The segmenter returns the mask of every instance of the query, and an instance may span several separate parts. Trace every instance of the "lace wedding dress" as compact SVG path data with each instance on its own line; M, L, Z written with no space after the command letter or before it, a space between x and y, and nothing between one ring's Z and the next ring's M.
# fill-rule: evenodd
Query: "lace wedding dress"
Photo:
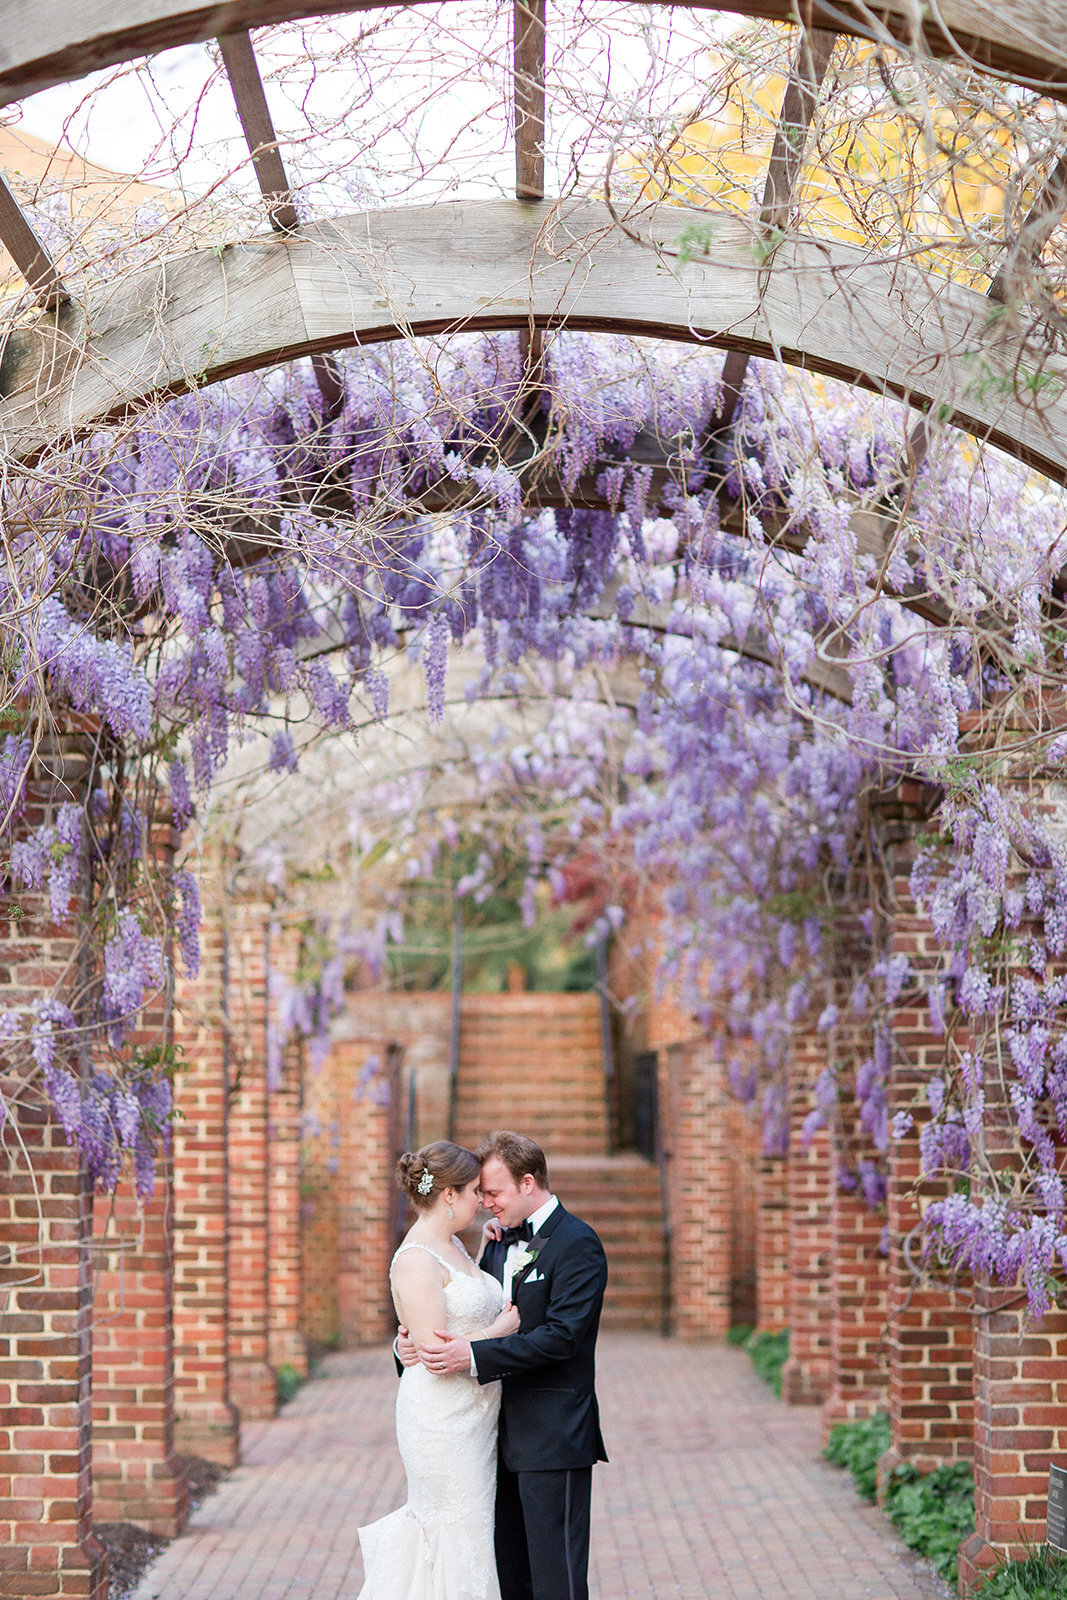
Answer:
M500 1600L493 1542L499 1384L482 1385L468 1375L436 1376L418 1364L405 1370L400 1380L396 1411L397 1440L407 1479L408 1504L359 1531L366 1577L359 1600ZM403 1244L397 1254L415 1248L428 1250L451 1274L444 1290L448 1331L469 1337L495 1319L504 1304L501 1285L487 1273L458 1271L427 1245Z

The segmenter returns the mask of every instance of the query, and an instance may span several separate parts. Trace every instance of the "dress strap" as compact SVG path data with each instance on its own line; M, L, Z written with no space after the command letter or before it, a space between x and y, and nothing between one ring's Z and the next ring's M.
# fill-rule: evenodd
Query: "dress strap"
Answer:
M431 1247L418 1241L410 1241L401 1245L394 1254L391 1264L397 1260L399 1256L407 1251L415 1249L422 1250L434 1257L449 1272L450 1276L454 1276L456 1269L446 1259Z

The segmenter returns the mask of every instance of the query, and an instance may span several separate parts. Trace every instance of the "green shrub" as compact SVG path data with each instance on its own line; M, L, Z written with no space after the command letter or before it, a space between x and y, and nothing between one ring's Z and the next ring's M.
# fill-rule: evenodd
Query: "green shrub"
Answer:
M293 1398L302 1386L305 1380L295 1367L287 1363L283 1363L276 1370L276 1389L278 1406L284 1406Z
M878 1460L891 1444L890 1420L887 1414L879 1412L869 1417L840 1423L832 1429L824 1454L828 1460L850 1472L860 1494L869 1501L874 1501L876 1494L876 1476Z
M744 1348L754 1332L752 1325L740 1324L731 1327L728 1331L726 1337L726 1342L728 1346Z
M757 1374L777 1395L781 1394L781 1371L789 1355L789 1331L776 1333L753 1333L743 1346L751 1359Z
M941 1576L954 1584L957 1577L957 1551L961 1542L974 1530L974 1484L970 1464L956 1461L923 1475L910 1462L896 1465L885 1484L884 1509L908 1546L933 1562ZM890 1420L885 1413L877 1413L868 1418L842 1423L833 1428L824 1454L828 1460L850 1471L860 1494L870 1502L876 1499L878 1461L891 1444ZM1005 1597L1015 1600L1015 1590L1004 1590ZM1019 1591L1020 1598L1031 1591Z
M1067 1562L1046 1544L1030 1550L1025 1560L1008 1562L1002 1565L978 1592L982 1600L1063 1600L1067 1595Z
M886 1484L884 1508L907 1545L933 1562L941 1576L951 1583L957 1580L957 1551L960 1544L974 1529L974 1482L970 1465L966 1462L954 1462L922 1475L911 1463L902 1463L895 1467Z

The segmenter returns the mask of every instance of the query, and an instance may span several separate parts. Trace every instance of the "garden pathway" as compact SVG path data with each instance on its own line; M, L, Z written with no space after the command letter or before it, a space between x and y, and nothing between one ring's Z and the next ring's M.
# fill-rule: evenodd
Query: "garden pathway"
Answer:
M632 1596L702 1600L928 1600L947 1592L906 1554L879 1513L858 1501L845 1474L819 1460L819 1413L786 1407L771 1396L738 1350L665 1342L651 1335L612 1333L601 1337L599 1388L611 1465L596 1470L592 1600L620 1600ZM394 1451L392 1414L395 1385L388 1349L333 1355L276 1420L247 1429L245 1461L197 1511L186 1534L169 1547L135 1592L137 1600L357 1600L362 1578L356 1527L393 1509L403 1500L403 1475Z

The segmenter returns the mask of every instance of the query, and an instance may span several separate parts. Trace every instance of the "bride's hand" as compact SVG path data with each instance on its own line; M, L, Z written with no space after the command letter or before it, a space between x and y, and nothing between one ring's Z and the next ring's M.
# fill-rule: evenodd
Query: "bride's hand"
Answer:
M498 1241L502 1235L503 1227L497 1218L490 1217L482 1227L480 1256L489 1243Z
M484 1331L484 1337L489 1338L502 1337L519 1332L520 1322L519 1314L514 1304L509 1302L494 1320Z

